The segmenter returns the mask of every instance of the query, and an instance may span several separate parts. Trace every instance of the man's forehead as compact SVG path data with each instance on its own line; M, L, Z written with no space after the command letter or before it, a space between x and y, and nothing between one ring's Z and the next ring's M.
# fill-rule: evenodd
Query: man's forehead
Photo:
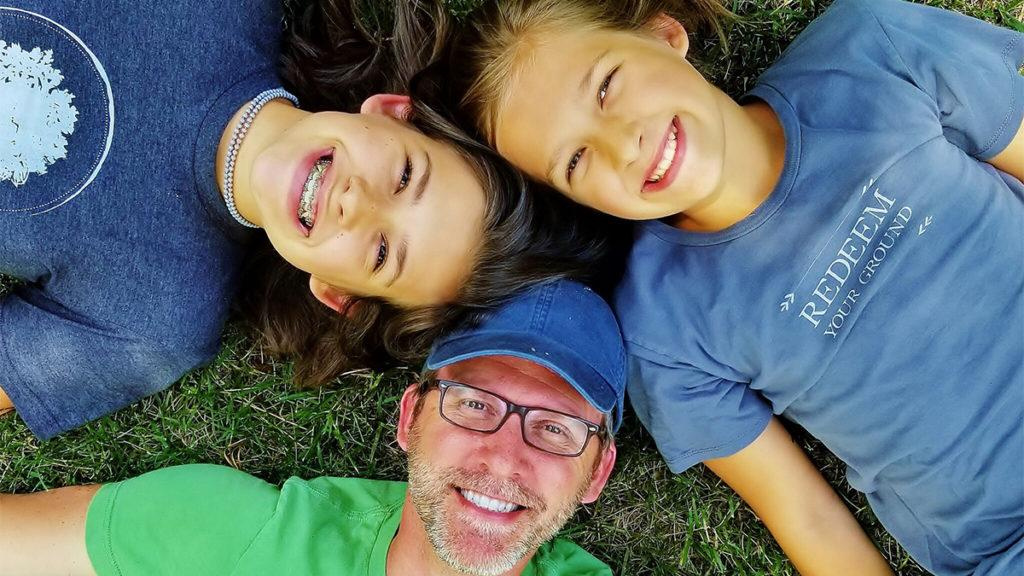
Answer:
M539 405L572 413L588 418L601 414L567 381L548 367L530 360L513 356L483 356L453 363L438 370L438 378L457 381L497 393L516 403Z

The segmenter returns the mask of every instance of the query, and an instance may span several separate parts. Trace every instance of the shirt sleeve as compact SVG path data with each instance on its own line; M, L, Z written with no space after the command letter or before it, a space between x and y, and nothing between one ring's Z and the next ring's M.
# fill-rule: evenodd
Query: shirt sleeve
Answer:
M228 467L201 464L166 468L121 482L103 486L94 497L88 509L86 527L86 545L89 556L97 575L159 575L227 576L274 513L279 499L277 488L259 479Z
M523 576L612 576L612 571L608 566L571 541L560 538L556 538L541 545L533 559L523 572Z
M672 472L679 473L702 461L732 455L748 445L764 431L772 415L772 411L764 398L746 384L714 377L687 365L664 359L653 360L631 354L628 392L631 404L642 423L654 438L659 450Z
M118 409L169 386L184 373L204 360L200 353L186 349L169 350L150 340L80 317L32 290L25 290L0 299L0 386L11 399L19 415L39 438L46 439Z
M1024 79L1019 71L1024 62L1024 34L950 11L896 0L872 0L858 4L870 12L915 84L933 99L945 137L970 155L983 160L989 159L1005 149L1015 135L1024 116Z

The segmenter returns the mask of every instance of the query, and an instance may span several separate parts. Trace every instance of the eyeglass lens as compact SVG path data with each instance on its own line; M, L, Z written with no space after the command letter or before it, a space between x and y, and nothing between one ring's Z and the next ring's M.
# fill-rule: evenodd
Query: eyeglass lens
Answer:
M589 437L588 425L583 421L568 415L543 409L530 408L522 422L522 433L526 443L545 451L561 455L575 455L582 451ZM445 390L441 407L441 412L444 417L459 426L482 432L493 432L499 428L509 410L509 404L500 398L488 392L457 384L449 384Z

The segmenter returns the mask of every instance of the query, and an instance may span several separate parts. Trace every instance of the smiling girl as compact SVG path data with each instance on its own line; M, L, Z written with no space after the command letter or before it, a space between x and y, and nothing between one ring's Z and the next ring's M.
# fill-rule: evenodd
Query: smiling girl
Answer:
M601 242L589 243L579 227L559 227L567 233L531 235L543 214L523 192L522 179L489 151L442 122L415 114L405 97L368 94L400 85L405 77L385 68L391 48L360 34L346 3L330 14L310 11L302 17L346 39L347 90L328 101L314 96L316 110L334 104L360 113L312 112L297 107L298 98L282 89L278 72L282 16L280 0L234 2L84 1L25 0L16 8L0 6L0 101L8 105L0 115L0 272L24 282L0 301L0 413L13 406L35 435L46 439L164 388L217 353L221 329L236 289L244 291L243 306L274 349L297 355L297 381L316 384L390 355L424 353L432 335L463 313L498 301L511 286L584 269ZM289 83L313 93L299 42L292 42L284 74ZM265 236L272 247L241 276L244 255Z
M690 62L687 28L716 19L723 11L712 2L501 0L472 15L450 46L445 98L432 103L438 109L456 110L498 151L536 180L549 184L573 200L615 216L639 221L626 274L614 297L631 357L630 401L675 473L702 461L749 502L802 574L885 574L889 569L836 495L777 420L786 417L807 429L847 464L847 480L866 497L882 523L924 567L938 574L1009 574L1024 571L1024 269L1024 81L1018 71L1024 59L1024 35L942 10L889 0L839 0L817 19L738 102L707 82Z

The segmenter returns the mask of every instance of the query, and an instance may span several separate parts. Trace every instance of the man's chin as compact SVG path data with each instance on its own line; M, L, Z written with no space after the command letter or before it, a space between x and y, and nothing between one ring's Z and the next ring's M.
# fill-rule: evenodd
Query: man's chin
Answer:
M523 543L520 532L507 526L479 525L465 525L459 530L448 529L440 541L434 542L435 550L443 561L456 570L477 576L489 576L502 574L512 569L529 551L529 545Z

